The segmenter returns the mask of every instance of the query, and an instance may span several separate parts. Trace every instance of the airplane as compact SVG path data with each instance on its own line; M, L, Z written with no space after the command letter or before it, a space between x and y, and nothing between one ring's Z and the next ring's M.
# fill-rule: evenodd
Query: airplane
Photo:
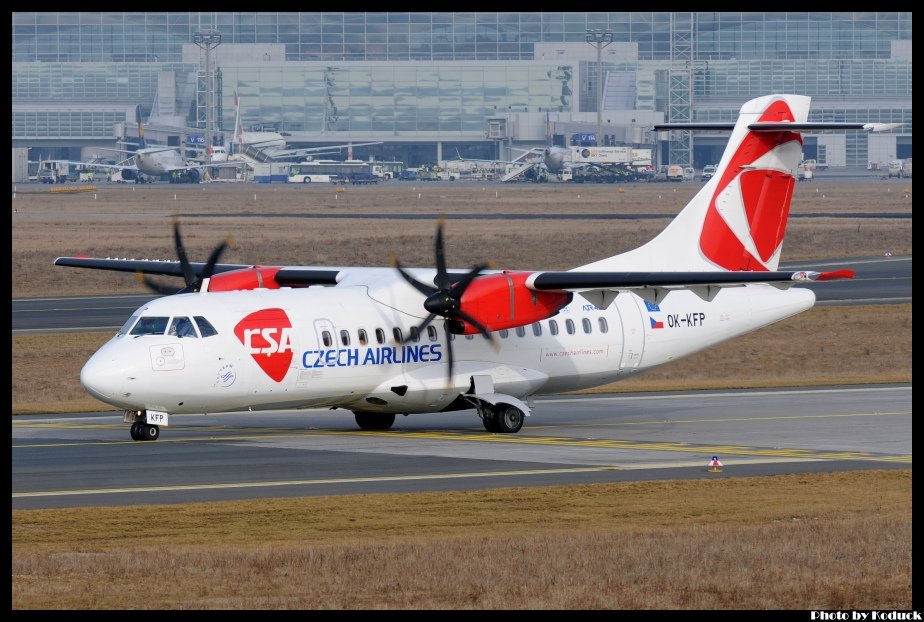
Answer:
M133 151L116 150L129 156L121 162L114 164L107 164L92 162L69 162L85 168L94 168L121 172L124 179L133 178L137 181L169 175L172 182L183 182L196 183L202 178L204 169L231 167L236 168L241 166L241 162L229 162L226 150L222 147L215 147L210 155L212 162L208 163L201 159L188 159L181 154L179 147L161 146L147 146L144 139L144 125L139 122L139 147Z
M272 160L281 160L309 155L316 155L340 153L344 148L348 149L348 159L352 159L352 148L356 147L382 144L383 141L344 144L305 148L287 148L287 139L282 133L267 131L244 131L242 123L240 109L240 99L236 90L234 96L235 122L234 138L233 142L236 146L235 153L243 153L248 146L259 150Z
M162 296L142 305L83 366L79 380L90 395L121 410L133 440L156 440L175 415L322 408L351 410L360 430L389 430L398 415L473 410L488 433L517 433L531 414L531 396L587 389L624 379L806 311L814 305L815 294L798 283L853 278L853 271L777 270L803 143L800 131L832 127L807 121L811 97L785 94L759 97L743 104L716 173L657 237L635 249L565 271L510 271L479 264L467 269L448 269L441 220L436 228L434 268L407 268L396 259L392 267L252 265L218 263L226 244L217 246L205 262L190 262L176 222L173 239L179 261L58 257L54 265L134 272ZM152 280L152 275L182 276L185 284L179 291ZM874 126L851 124L851 129L877 130Z

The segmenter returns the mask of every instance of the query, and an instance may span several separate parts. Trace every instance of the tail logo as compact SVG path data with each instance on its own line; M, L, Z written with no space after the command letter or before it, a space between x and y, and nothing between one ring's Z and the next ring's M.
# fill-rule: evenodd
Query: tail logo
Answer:
M780 248L785 232L795 180L785 166L770 167L770 163L784 160L796 151L790 144L796 142L801 152L801 134L782 131L778 132L748 132L729 161L710 200L700 239L700 248L708 259L727 270L769 270L767 263ZM795 121L792 113L785 100L775 100L762 114L759 121Z

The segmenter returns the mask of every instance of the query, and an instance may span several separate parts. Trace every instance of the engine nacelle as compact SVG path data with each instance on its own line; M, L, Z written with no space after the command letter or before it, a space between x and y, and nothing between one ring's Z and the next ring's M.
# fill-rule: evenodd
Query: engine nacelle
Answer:
M222 291L251 290L259 288L274 289L279 289L280 285L276 282L275 277L281 267L261 267L255 266L215 274L209 280L207 291L211 292Z
M460 301L461 310L478 320L488 329L493 331L527 325L554 315L563 307L571 302L574 294L567 292L548 292L529 290L524 283L531 273L506 271L500 274L492 274L478 277L471 282L464 292ZM458 321L464 328L460 334L475 334L479 332L477 328L466 322Z

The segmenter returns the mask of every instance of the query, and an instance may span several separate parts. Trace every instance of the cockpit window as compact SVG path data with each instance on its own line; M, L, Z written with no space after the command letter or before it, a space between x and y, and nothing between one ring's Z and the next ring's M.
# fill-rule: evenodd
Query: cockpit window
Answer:
M166 331L169 318L157 316L149 316L145 317L141 317L131 330L130 335L163 335Z
M192 323L188 317L180 316L174 318L168 331L168 335L180 338L199 338Z
M218 334L217 331L207 319L202 316L195 316L194 318L196 323L198 326L200 334L204 338Z
M140 317L137 315L132 315L118 331L117 335L122 336L128 334L128 332L138 319Z

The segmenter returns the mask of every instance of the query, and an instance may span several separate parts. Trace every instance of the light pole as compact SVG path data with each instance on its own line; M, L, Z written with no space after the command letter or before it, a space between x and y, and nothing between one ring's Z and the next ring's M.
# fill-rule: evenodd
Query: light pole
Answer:
M594 45L597 49L597 82L596 86L597 94L597 124L596 145L600 146L602 131L602 109L603 91L602 78L603 74L601 57L603 48L613 42L613 32L606 30L595 30L587 29L586 34L586 42Z
M205 53L205 83L206 151L205 160L206 164L211 164L213 135L213 118L212 99L214 84L211 66L211 50L219 45L221 41L221 34L215 30L196 31L193 36L193 42Z

